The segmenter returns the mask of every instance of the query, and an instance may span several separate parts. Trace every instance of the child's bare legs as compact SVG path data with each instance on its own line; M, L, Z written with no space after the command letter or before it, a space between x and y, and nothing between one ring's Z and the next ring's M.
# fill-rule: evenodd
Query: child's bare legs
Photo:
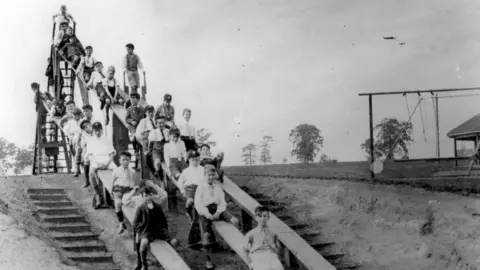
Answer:
M471 175L471 171L473 167L473 163L474 164L476 160L474 159L470 160L470 162L468 171L468 175Z
M126 226L124 223L124 218L122 210L122 201L123 193L119 192L114 192L114 199L115 211L119 222L119 226L118 233L120 234L124 232L126 228Z

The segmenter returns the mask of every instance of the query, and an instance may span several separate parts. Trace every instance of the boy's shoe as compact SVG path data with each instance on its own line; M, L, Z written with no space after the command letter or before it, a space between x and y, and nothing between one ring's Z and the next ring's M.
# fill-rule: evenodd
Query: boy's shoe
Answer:
M123 222L119 224L118 233L118 234L122 234L126 229L126 226Z

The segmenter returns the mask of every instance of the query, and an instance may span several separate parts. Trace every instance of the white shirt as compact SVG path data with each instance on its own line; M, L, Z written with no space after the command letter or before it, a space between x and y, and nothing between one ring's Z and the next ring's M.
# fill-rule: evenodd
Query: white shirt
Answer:
M147 131L151 131L155 128L152 123L155 120L152 118L144 117L146 118L141 119L136 129L136 137L140 139L142 138L142 134Z
M194 202L195 208L199 214L204 216L208 218L212 216L208 210L206 206L213 204L217 204L217 211L221 213L226 210L226 206L225 195L223 189L219 186L214 184L210 185L206 183L198 185L195 194Z
M186 149L185 145L183 141L179 139L176 144L172 141L169 142L164 145L164 158L167 164L167 166L170 166L170 158L176 158L180 159L183 157L186 161Z
M82 72L84 70L85 66L89 68L93 68L96 61L96 60L93 56L86 56L82 57L79 66L78 70L77 68L78 73Z
M72 118L67 121L68 122L64 125L63 129L66 134L69 138L69 139L73 141L75 136L76 135L81 132L80 126L79 125L79 121L76 120Z
M102 83L105 77L97 71L96 70L92 72L91 77L88 83L87 82L87 86L92 87L90 88L95 88L97 85Z
M188 186L193 185L197 186L200 184L205 184L205 182L204 168L201 166L194 167L190 166L184 170L181 174L179 178L178 183L179 188L182 193L185 192L185 187Z
M71 21L74 22L73 16L70 14L66 12L65 11L65 15L60 12L58 13L53 15L53 19L54 19L57 26L58 27L62 22L67 21L67 19L73 20Z
M112 186L117 185L125 187L132 187L132 189L135 185L135 170L131 168L124 169L121 165L113 170L112 176L113 182Z
M115 149L114 149L112 144L105 135L99 138L94 135L88 138L86 142L87 146L86 157L89 157L90 161L94 163L104 163L108 162L110 155L116 153Z
M148 140L149 142L160 141L164 140L167 142L169 141L169 137L168 135L170 130L166 128L166 129L163 130L163 132L158 128L155 129L149 133Z
M181 135L181 136L194 137L197 142L197 137L196 130L195 126L189 121L185 121L184 119L177 125L180 131Z

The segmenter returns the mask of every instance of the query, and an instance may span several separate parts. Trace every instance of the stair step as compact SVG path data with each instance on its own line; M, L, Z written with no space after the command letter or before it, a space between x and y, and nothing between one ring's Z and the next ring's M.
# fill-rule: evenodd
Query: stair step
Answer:
M294 221L290 223L284 223L288 226L293 230L294 230L294 231L303 229L308 227L308 225L303 223L293 223L296 221Z
M319 233L315 233L309 232L307 233L300 233L299 236L308 242L309 241L317 237L318 237Z
M66 241L70 242L75 241L87 241L98 240L98 235L95 234L91 232L81 232L77 233L61 232L50 232L50 235L55 239L59 241Z
M335 268L338 270L354 270L361 269L362 267L362 265L356 263L348 262L337 262L339 263L334 263Z
M33 201L33 204L38 207L54 207L52 208L59 207L65 207L72 206L73 204L71 201L67 200L62 200L58 201Z
M346 255L342 254L327 254L325 255L321 255L328 261L335 261L339 259L344 257Z
M90 263L101 262L112 262L113 264L112 254L108 252L67 252L69 251L65 252L65 256L70 259L77 262L86 262Z
M32 200L45 201L56 201L69 200L68 196L66 195L40 195L34 194L36 195L30 195L30 197Z
M48 215L40 214L40 218L45 222L54 223L56 224L61 223L70 223L83 222L87 223L86 219L84 216L76 214L64 215Z
M332 246L336 244L333 242L321 242L319 243L313 243L309 245L311 246L316 250L321 250Z
M79 223L73 223L57 224L51 223L53 224L46 225L46 229L50 231L61 232L77 233L82 232L91 232L91 227L90 225L86 223L81 222Z
M71 207L55 207L57 208L47 207L37 208L37 211L42 214L51 215L64 215L75 214L79 214L79 210L78 208L74 206L69 206Z
M269 200L267 198L264 194L256 193L251 193L249 194L252 198L257 199Z
M89 265L89 269L96 270L120 270L122 269L114 264L115 263L109 262L111 263L105 262L99 262Z
M39 189L33 188L29 188L28 190L27 188L27 193L34 194L32 193L39 194L56 194L61 195L65 194L65 190L63 189L59 189L45 188Z
M74 252L108 252L108 251L105 245L99 241L88 241L80 242L76 241L78 242L73 242L67 243L60 245L61 248L67 251Z

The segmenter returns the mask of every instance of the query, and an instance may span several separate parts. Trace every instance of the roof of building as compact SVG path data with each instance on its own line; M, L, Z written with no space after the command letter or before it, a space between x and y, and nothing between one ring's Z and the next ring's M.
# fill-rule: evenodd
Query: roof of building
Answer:
M448 138L468 137L473 135L480 134L480 114L477 114L468 120L464 122L458 126L447 133Z

